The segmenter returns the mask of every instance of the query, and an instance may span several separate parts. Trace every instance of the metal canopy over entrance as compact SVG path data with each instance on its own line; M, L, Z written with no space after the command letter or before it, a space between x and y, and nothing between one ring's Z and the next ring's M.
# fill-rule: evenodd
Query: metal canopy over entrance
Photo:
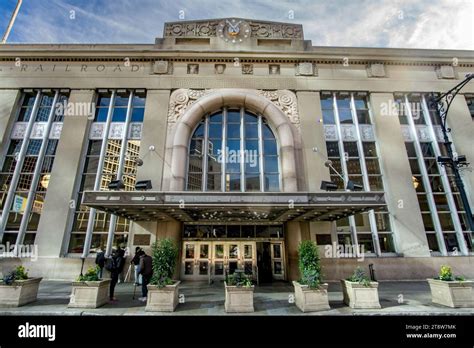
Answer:
M160 221L175 220L188 223L198 222L221 223L233 222L264 223L283 223L289 221L334 221L350 215L367 211L371 209L380 209L386 207L384 192L320 192L316 193L300 192L291 193L277 192L273 193L251 192L243 193L201 192L121 191L85 191L83 197L83 204L96 209L118 215L134 221L147 221L156 220Z

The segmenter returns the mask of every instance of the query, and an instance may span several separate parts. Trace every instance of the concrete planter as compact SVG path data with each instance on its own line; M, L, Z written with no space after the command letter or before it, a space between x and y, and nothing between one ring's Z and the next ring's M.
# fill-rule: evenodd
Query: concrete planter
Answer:
M255 287L253 285L249 287L238 286L230 286L225 283L225 311L228 313L243 313L254 312L254 304L253 300L254 290Z
M160 288L155 285L147 285L148 290L147 303L145 309L146 311L169 312L173 312L176 308L178 304L178 290L180 281L176 281L173 285L168 285L162 288Z
M2 283L0 283L0 307L18 307L36 301L40 282L43 278L30 278L25 280L15 280L12 285L5 285Z
M434 279L427 279L430 286L432 298L432 302L441 305L455 308L466 307L474 307L473 293L472 289L474 282L472 281L445 281Z
M303 312L310 312L328 310L330 309L328 298L328 293L327 291L328 287L328 283L321 284L319 288L315 289L311 289L306 285L302 285L296 281L292 281L295 289L295 303L298 308Z
M370 282L370 286L365 286L357 282L353 282L345 280L341 280L341 283L343 291L343 302L350 307L356 309L367 309L382 308L379 302L378 289L378 282Z
M88 281L82 282L78 281L72 283L72 291L70 301L67 307L74 308L97 308L102 306L108 302L108 295L110 283L110 279L106 280L96 281Z

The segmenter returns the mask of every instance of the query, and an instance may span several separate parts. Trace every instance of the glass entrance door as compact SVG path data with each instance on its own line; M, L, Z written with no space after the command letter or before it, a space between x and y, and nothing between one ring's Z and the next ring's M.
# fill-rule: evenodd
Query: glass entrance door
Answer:
M184 242L183 246L182 267L181 275L182 279L193 280L208 280L210 273L211 257L210 259L211 246L211 242Z
M283 243L281 242L272 242L271 245L271 253L272 275L273 279L283 280L284 278L284 262Z
M250 241L240 242L242 241L211 241L207 242L197 241L184 241L183 246L182 263L181 278L184 280L224 280L226 274L232 274L238 269L242 269L249 275L255 278L256 262L256 242Z

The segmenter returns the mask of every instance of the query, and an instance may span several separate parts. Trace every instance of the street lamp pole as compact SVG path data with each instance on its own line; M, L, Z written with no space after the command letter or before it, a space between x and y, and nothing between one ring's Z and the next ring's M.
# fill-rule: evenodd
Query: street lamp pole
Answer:
M467 226L471 234L469 239L472 251L472 234L474 231L474 223L469 202L459 170L460 167L468 166L465 156L461 156L455 153L452 148L452 143L449 138L448 134L452 131L447 126L447 118L449 109L454 98L467 83L474 78L474 72L466 75L464 80L447 92L438 96L434 94L431 95L431 105L436 108L440 122L444 140L444 145L446 149L447 155L438 157L438 161L441 165L446 166L451 168L453 172L456 186L458 189L467 219Z
M22 0L18 0L17 3L17 4L11 17L6 29L1 41L2 44L5 44L7 40L12 28L17 16L21 6L22 2Z

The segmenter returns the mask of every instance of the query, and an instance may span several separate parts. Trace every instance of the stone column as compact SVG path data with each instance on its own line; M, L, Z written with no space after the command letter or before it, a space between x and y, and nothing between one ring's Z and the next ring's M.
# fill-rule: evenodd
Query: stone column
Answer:
M10 125L16 120L14 118L16 114L17 108L21 94L21 90L0 90L0 153L4 153L7 149L10 134L9 129Z
M76 185L80 179L82 154L88 140L89 120L86 114L70 114L65 116L61 136L59 141L46 197L39 224L35 242L38 246L39 257L59 257L66 251L69 238L69 227L74 207L71 202L75 197ZM93 90L72 90L69 99L69 103L93 103L95 99L95 94Z
M298 249L299 243L303 240L311 240L309 222L293 222L295 221L286 223L285 240L286 247L287 281L296 280L300 277L299 273L298 264Z
M453 101L450 107L447 120L449 128L452 130L451 136L457 153L466 156L468 162L474 163L474 141L473 137L474 131L474 122L470 112L464 95L458 95ZM474 171L472 172L466 170L461 172L464 185L470 201L471 210L474 211Z
M393 95L389 93L371 93L370 98L375 127L375 134L379 151L378 157L382 168L385 191L388 209L392 218L392 229L397 252L407 257L417 257L430 256L428 244L416 193L412 181L412 175L397 113L390 112L390 106L394 105Z
M181 251L182 243L181 244L182 238L182 223L178 221L169 221L165 222L157 222L157 230L156 239L161 239L168 238L172 240L178 248L178 256L176 262L175 274L174 275L175 279L179 279L182 253Z
M298 106L301 128L301 134L303 149L303 155L305 178L305 189L311 192L315 192L320 190L320 185L322 180L330 180L329 169L323 165L327 158L327 154L323 123L319 121L322 117L320 100L320 96L318 92L313 92L301 91L297 92ZM313 152L313 148L317 148L317 152Z
M137 169L137 180L152 180L153 190L158 191L162 190L162 179L164 170L167 165L164 161L165 155L165 149L167 130L167 117L170 94L170 90L148 90L146 100L142 136L140 148L140 158L143 159L143 165ZM154 150L150 151L150 146L154 146Z

